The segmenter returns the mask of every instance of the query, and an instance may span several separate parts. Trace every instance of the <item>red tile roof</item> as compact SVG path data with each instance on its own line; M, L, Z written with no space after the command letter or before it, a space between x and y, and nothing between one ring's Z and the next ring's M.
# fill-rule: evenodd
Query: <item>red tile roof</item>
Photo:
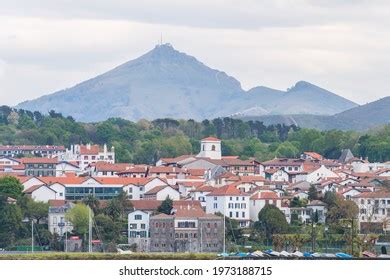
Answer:
M21 158L20 161L25 164L36 164L34 163L41 164L56 164L58 163L58 159L56 158L42 158L36 157L38 158Z
M81 145L80 148L80 154L83 155L98 155L100 151L100 146L98 145L91 145L88 149L88 146L86 145Z
M246 194L237 189L236 186L232 185L227 185L222 187L216 188L210 193L206 196L248 196L248 194Z
M218 141L218 142L222 140L219 139L214 137L205 137L207 138L203 138L202 141Z
M364 192L356 196L353 197L355 198L390 198L390 191L388 190L381 190L383 191L373 192Z
M164 166L153 166L149 168L149 173L180 173L182 172L181 168L176 167Z
M275 192L269 191L263 192L265 191L261 191L252 195L250 199L252 200L256 200L273 199L281 199Z
M67 201L65 200L49 200L48 202L50 207L61 207L67 204Z
M153 188L147 192L144 193L144 195L154 195L166 188L171 186L165 185L163 186L157 186Z
M304 152L304 154L309 156L314 159L319 160L323 159L322 158L322 155L319 154L315 152Z

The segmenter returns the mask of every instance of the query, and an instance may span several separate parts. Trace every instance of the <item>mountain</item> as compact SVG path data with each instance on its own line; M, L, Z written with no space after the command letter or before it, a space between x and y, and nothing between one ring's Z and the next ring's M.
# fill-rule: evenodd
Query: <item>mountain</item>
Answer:
M242 89L239 81L223 72L210 68L191 56L176 50L169 44L157 45L149 52L138 58L125 63L103 74L79 84L71 88L59 91L33 100L21 103L16 107L45 113L51 110L72 116L78 120L87 122L100 121L112 117L120 117L132 120L137 120L142 118L153 119L166 117L178 119L180 118L200 120L233 115L245 116L249 114L280 114L289 113L293 114L309 113L319 115L338 113L358 105L343 98L309 83L301 81L288 91L280 91L265 87L256 87L246 92Z
M255 104L261 107L271 115L280 114L304 114L327 115L332 115L357 106L357 104L353 102L324 89L310 83L303 81L299 81L291 88L286 91L280 91L265 87L257 87L252 89L247 92L246 104ZM247 112L236 112L235 115L241 115L242 113L247 115Z
M378 126L384 125L390 123L390 96L389 96L373 102L347 110L343 112L330 116L326 116L303 114L277 115L249 116L237 116L244 120L256 120L264 122L265 125L276 124L285 124L289 125L294 124L301 127L321 129L322 130L338 129L347 130L358 130L363 131Z

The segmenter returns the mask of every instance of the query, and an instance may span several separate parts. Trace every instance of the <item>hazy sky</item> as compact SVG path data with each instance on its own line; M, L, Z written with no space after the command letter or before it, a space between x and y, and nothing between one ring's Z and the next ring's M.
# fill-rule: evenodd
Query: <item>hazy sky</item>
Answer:
M244 89L262 85L284 90L300 80L309 81L361 104L390 95L390 1L386 0L224 0L144 0L140 1L120 0L82 0L78 1L62 0L0 0L0 104L11 105L68 87L104 72L128 60L136 58L154 47L163 34L163 42L170 42L176 49L196 57L210 67L224 71L240 81Z

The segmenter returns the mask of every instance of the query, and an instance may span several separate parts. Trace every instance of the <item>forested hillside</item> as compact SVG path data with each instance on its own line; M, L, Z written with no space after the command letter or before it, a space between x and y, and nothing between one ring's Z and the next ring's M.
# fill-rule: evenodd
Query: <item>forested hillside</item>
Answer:
M295 126L277 125L266 126L258 121L245 121L228 118L199 121L189 120L159 119L152 121L142 120L134 122L118 118L109 119L103 122L93 123L83 123L77 122L71 117L65 117L53 111L46 115L36 112L12 109L3 105L0 109L0 145L15 144L60 145L68 146L77 143L86 143L90 142L98 144L108 143L116 148L117 158L120 162L153 163L160 157L172 157L184 154L196 154L199 150L199 140L204 137L212 135L222 139L223 155L238 155L242 158L254 157L262 161L277 157L298 157L302 151L315 151L329 158L338 158L342 148L350 148L357 157L368 157L370 161L390 161L390 125L365 133L338 131L340 130L321 131L310 129L303 129Z

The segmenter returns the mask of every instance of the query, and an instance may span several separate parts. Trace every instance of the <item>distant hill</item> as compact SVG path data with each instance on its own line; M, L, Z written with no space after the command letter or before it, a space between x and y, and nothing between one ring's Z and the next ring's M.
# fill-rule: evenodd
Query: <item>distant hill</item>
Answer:
M373 102L347 110L343 112L330 116L308 115L296 115L292 114L288 115L275 115L253 116L244 116L239 118L246 120L256 120L263 121L265 125L276 124L287 124L289 125L294 124L301 127L321 129L322 130L338 129L347 130L364 130L390 123L390 96L389 96Z
M357 104L319 87L304 81L299 82L288 91L280 91L265 87L257 87L245 92L242 88L239 81L223 72L210 68L191 56L176 50L169 44L155 46L157 47L138 58L125 63L103 74L70 88L29 101L22 102L16 107L46 113L52 110L71 116L78 120L87 122L104 120L111 117L122 117L130 120L163 118L206 119L235 115L239 116L273 114L305 114L326 115L335 114L357 106Z

